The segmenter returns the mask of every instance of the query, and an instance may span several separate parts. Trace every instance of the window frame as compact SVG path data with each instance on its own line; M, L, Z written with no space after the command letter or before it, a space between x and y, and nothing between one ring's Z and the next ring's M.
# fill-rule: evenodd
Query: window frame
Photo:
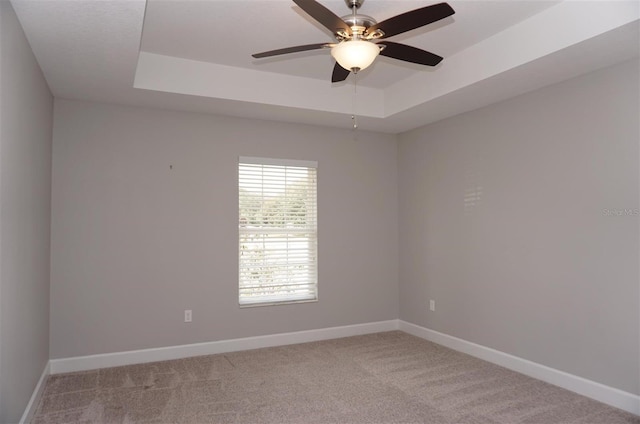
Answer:
M237 296L239 308L245 308L318 302L319 298L318 279L318 165L317 161L243 156L239 156L237 169L238 219L238 289ZM283 235L286 239L286 244L290 242L290 236L295 241L296 235L304 238L297 243L305 242L304 235L309 234L305 243L312 243L305 249L298 249L308 257L302 268L307 270L308 276L308 282L299 284L298 288L302 291L307 290L311 293L309 298L298 298L294 295L272 300L266 294L264 298L253 301L243 300L243 270L250 269L243 266L243 247L247 242L243 235L262 233L263 237L263 244L269 245L269 236ZM292 185L286 178L287 169L305 168L309 170L313 170L312 174L303 180L305 190L310 190L313 197L309 203L305 203L305 208L311 206L312 225L299 228L288 226L282 221L282 227L265 225L260 225L253 227L254 231L247 231L247 221L242 222L243 195L242 188L243 165L248 168L256 165L256 169L261 169L262 174L260 178L255 180L261 183L260 211L264 213L265 201L270 198L264 194L265 178L265 169L273 171L277 168L284 168L285 180L281 188L286 193L287 187ZM296 250L288 246L284 249L274 249L270 252L286 252L287 260L281 272L289 273L293 272L289 260L289 253ZM289 279L283 287L288 285L295 286ZM284 213L285 206L277 211ZM289 200L285 195L284 199Z

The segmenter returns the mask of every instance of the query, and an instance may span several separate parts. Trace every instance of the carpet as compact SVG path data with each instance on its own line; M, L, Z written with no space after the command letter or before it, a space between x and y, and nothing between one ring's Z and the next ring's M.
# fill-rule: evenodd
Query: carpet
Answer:
M598 424L640 424L639 417L554 386L399 331L388 332L293 345L49 376L32 424L72 423L348 423L523 424L571 423Z

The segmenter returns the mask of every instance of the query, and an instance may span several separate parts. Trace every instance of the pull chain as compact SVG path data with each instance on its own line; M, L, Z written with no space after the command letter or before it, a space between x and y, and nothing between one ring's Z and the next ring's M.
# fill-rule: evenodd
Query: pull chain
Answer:
M352 116L353 128L355 131L358 127L357 118L357 108L356 110L357 102L357 72L354 72L354 91L352 101L352 108L353 112Z
M356 110L357 102L357 80L358 68L353 68L352 70L354 74L354 90L352 102L352 108L353 112L352 116L353 130L357 130L358 126L357 119L357 108ZM357 22L357 7L355 3L352 3L351 8L352 9L353 23ZM357 32L353 35L355 39L359 39L359 35Z

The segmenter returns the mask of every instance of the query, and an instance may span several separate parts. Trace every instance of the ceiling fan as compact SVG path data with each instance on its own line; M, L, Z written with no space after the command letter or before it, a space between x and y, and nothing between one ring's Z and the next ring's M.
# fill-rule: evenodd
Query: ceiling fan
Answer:
M333 33L338 43L321 43L296 46L253 54L253 58L262 58L291 53L327 48L331 48L331 54L336 61L332 75L332 82L344 81L351 72L357 73L372 64L378 54L400 60L435 67L443 58L437 55L415 47L389 41L377 42L377 41L415 29L443 19L456 12L446 3L439 3L407 12L377 23L372 17L356 13L365 0L344 0L352 11L351 15L339 17L315 0L293 0L300 8Z

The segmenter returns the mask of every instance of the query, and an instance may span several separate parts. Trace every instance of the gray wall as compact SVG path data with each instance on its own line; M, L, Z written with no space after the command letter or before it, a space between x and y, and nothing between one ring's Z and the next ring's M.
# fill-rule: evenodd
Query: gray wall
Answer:
M51 358L58 358L226 339L400 318L634 393L639 393L639 236L638 61L613 67L456 117L396 137L315 127L62 100L56 99L54 118L51 311ZM239 155L319 160L320 299L317 303L243 309L237 307L237 224L236 163ZM182 323L183 309L194 309L194 323ZM436 300L436 312L428 312L428 299Z
M398 318L397 215L397 144L394 136L270 122L71 101L55 99L53 166L51 316L51 358L58 358L236 338L394 319ZM319 161L319 302L313 303L239 309L237 298L237 160L240 155L315 160ZM183 309L193 309L193 323L183 323Z
M402 319L636 394L640 393L639 382L639 173L639 72L637 60L571 80L403 134L399 143L400 309ZM429 312L428 299L436 300L436 312Z
M51 183L51 146L53 111L53 99L9 1L0 1L0 423L10 423L19 421L49 358L49 290Z

